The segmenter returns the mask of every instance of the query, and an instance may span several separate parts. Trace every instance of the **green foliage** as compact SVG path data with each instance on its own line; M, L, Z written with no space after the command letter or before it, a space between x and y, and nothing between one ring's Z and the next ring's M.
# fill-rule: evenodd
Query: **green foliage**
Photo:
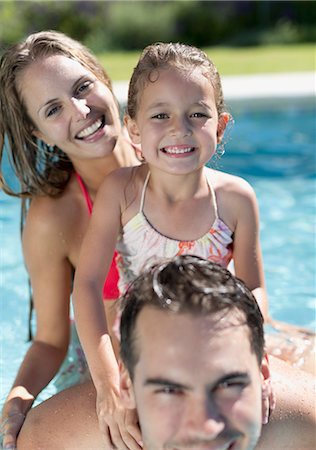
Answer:
M315 33L316 9L313 1L220 1L174 0L166 1L156 0L68 1L51 1L36 0L26 1L8 0L0 1L0 48L19 40L29 33L45 29L57 29L83 42L97 52L105 50L138 50L155 41L179 41L202 47L224 45L247 46L278 43L283 44L298 42L315 42Z
M99 25L96 29L91 31L89 38L87 40L87 45L97 51L104 49L123 49L127 50L136 49L140 49L151 43L158 41L170 41L174 40L176 35L174 26L176 13L178 8L177 2L152 1L130 1L126 2L118 1L116 2L103 2L100 12Z

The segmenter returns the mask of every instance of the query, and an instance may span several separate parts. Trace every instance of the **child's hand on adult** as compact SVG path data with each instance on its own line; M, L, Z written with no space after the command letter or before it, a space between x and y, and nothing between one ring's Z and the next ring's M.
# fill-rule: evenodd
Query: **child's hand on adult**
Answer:
M138 422L138 418L136 410L126 409L122 403L119 392L114 389L107 389L106 394L97 394L97 402L96 406L99 424L99 426L105 441L107 449L134 450L138 450L142 449L142 442L141 433Z
M16 448L17 437L25 419L25 415L21 412L10 412L3 415L1 419L0 432L2 439L2 448L5 450L15 450Z

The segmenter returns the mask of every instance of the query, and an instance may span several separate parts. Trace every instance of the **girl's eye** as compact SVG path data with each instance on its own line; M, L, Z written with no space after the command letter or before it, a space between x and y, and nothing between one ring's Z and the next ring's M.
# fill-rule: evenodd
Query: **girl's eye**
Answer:
M161 113L157 114L151 117L154 119L164 119L168 118L168 115L165 113Z
M205 113L197 112L192 114L191 113L191 117L196 118L208 117Z

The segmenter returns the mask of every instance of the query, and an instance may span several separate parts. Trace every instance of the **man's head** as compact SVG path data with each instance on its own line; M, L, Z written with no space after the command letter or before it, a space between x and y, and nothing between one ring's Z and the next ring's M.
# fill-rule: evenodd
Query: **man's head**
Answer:
M261 429L262 416L261 405L263 384L267 382L268 370L265 364L265 377L262 373L262 363L264 350L263 319L256 301L244 284L219 265L193 256L182 256L156 266L141 275L132 285L124 296L121 323L121 356L126 369L121 366L121 382L122 396L127 407L137 409L146 450L179 449L218 449L251 450L255 448Z

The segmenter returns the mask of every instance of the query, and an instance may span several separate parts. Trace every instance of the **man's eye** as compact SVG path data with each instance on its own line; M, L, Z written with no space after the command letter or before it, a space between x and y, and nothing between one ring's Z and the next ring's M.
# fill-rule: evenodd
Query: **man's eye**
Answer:
M154 119L164 119L168 118L168 115L165 113L161 113L157 114L151 117Z
M215 391L218 395L223 396L228 396L237 395L241 393L244 388L248 385L248 383L244 381L226 381L222 383L221 383L216 387Z
M167 386L160 388L155 391L155 393L161 394L174 395L180 395L182 392L182 390L178 388L176 388L172 386Z

